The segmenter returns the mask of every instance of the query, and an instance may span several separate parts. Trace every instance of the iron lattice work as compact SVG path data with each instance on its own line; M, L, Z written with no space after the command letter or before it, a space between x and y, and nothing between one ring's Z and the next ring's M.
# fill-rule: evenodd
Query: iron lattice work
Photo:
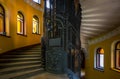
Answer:
M80 34L81 18L82 20L81 15L82 17L81 10L82 12L81 6L79 2L79 0L45 0L44 20L45 30L45 35L46 35L48 39L48 43L47 44L48 48L55 47L56 47L56 46L61 48L65 50L68 54L67 56L68 60L67 66L68 64L68 69L72 70L72 72L80 74L80 70L81 64L80 66L81 60L80 62L81 57L80 52L81 47L80 38ZM55 43L57 44L51 44L51 43L53 39ZM49 3L49 8L45 6L48 6L48 1ZM56 43L55 41L57 41ZM59 42L58 44L58 40Z

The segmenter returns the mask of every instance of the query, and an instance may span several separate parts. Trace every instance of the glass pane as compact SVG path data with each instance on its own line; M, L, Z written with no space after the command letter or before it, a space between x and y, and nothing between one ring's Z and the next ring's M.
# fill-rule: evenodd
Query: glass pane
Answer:
M117 49L120 49L120 43L117 44Z
M47 0L46 3L46 7L49 8L50 8L50 0Z
M23 34L23 21L20 21L20 33Z
M33 33L36 33L36 21L33 17Z
M34 2L38 2L40 0L33 0Z
M21 29L20 28L21 24L19 20L17 22L17 33L18 33L22 32L20 31Z
M20 13L18 13L17 18L21 19L22 21L23 19L23 15Z
M37 21L38 19L37 15L36 17L35 15L33 18L34 21Z
M4 17L0 16L0 32L4 32L3 31L3 18ZM2 33L0 33L0 34L1 34Z
M41 2L41 0L32 0L35 2L40 4Z
M99 67L100 65L100 57L98 53L97 55L97 56L96 60L97 58L96 62L96 66Z
M22 20L20 15L17 15L17 33L19 33L23 34L23 17Z
M39 30L38 21L36 27L37 29L36 30L37 34L39 34Z
M100 54L104 54L104 49L101 48L100 50Z
M102 54L100 54L100 67L104 68L102 67L104 67L104 55Z
M2 7L0 5L0 13L3 14L4 12Z
M116 53L116 68L120 68L120 50L117 50Z
M33 33L35 33L39 34L39 22L38 17L34 17L33 20Z

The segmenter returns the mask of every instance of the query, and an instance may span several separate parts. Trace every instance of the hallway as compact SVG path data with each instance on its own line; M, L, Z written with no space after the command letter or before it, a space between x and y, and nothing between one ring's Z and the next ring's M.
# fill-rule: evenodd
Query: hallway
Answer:
M120 0L0 0L0 79L69 79L84 79L120 79ZM41 48L46 50L43 57L41 57ZM43 63L45 57L46 59L46 63ZM45 69L43 64L47 64ZM81 74L82 78L79 78Z

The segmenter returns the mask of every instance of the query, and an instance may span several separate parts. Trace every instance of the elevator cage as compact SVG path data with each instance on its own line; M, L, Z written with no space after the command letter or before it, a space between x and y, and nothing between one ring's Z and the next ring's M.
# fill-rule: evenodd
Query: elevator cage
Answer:
M44 32L47 39L47 45L46 43L47 48L46 57L46 70L51 71L49 72L54 72L63 73L68 71L66 70L69 70L73 72L78 74L78 77L80 77L80 73L81 65L80 66L81 61L80 59L81 57L80 52L81 48L80 35L81 18L81 10L82 12L81 6L79 2L79 0L45 0L44 20ZM61 64L63 65L60 65Z

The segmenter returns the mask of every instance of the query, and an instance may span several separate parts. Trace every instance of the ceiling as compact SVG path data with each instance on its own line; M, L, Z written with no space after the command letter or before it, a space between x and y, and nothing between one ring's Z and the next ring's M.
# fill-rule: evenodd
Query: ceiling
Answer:
M104 33L106 33L111 30L117 28L119 25L120 27L120 0L83 0L81 1L82 11L82 19L81 30L81 34L80 32L81 36L82 36L86 38L93 38L100 35Z

